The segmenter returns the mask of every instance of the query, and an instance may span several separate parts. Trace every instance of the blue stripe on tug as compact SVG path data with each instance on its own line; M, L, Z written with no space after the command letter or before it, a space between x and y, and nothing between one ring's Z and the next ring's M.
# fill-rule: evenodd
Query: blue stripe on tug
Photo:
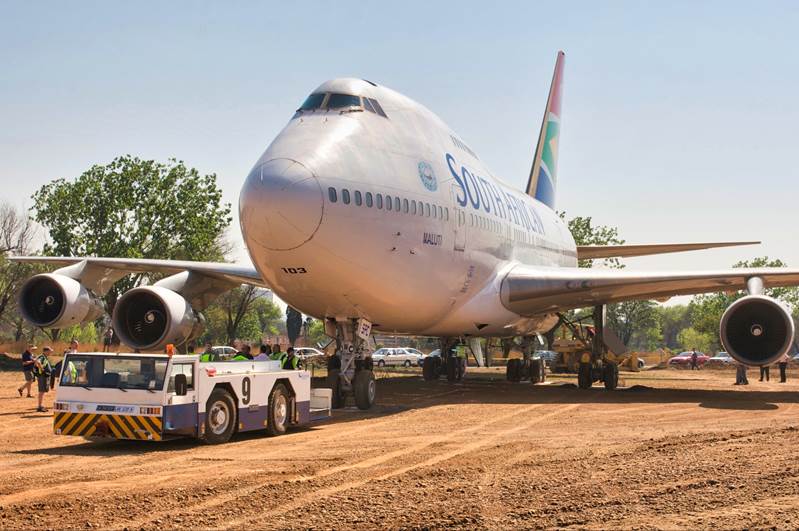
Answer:
M194 403L191 404L167 405L163 407L163 426L164 434L186 435L197 436L198 422L198 404Z

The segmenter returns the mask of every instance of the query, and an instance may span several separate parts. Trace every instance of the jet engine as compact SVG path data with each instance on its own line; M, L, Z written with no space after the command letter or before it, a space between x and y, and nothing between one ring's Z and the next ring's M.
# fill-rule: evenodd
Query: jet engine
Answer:
M720 324L720 335L722 343L730 355L739 362L753 366L768 365L773 363L789 350L794 338L794 322L788 310L776 300L763 295L748 295L734 302L723 314Z
M144 286L132 289L123 294L117 302L112 317L114 329L122 343L139 350L161 350L169 343L179 345L199 336L204 326L204 317L192 308L190 304L182 295L161 286Z
M27 280L20 291L18 303L23 317L29 322L35 326L59 329L93 320L99 318L106 310L104 302L81 284L72 278L56 273L37 274Z

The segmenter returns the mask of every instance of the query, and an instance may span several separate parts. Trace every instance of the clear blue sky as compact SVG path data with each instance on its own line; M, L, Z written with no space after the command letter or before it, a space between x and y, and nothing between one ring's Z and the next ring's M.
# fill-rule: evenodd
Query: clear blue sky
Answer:
M799 247L794 239L799 117L799 3L795 2L343 2L145 2L1 2L0 7L0 180L4 197L22 206L39 186L56 177L75 177L93 163L104 163L123 153L164 160L172 155L205 172L217 172L227 200L235 204L241 184L250 167L309 92L327 78L355 75L385 84L425 104L450 124L500 177L521 187L526 181L557 49L566 51L563 124L560 152L558 208L618 227L628 242L763 239L763 247L630 260L627 266L645 269L726 267L738 259L768 253L799 267Z

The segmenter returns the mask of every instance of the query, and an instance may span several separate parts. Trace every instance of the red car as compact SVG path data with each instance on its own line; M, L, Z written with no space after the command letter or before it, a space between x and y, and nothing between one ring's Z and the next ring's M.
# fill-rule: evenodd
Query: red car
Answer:
M692 351L685 351L669 359L668 364L669 366L684 367L690 367L693 353ZM710 358L710 357L701 352L697 352L697 366L702 367Z

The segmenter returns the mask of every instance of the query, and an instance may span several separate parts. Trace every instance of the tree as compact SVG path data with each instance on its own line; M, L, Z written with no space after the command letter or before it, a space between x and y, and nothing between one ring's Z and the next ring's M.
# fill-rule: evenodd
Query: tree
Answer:
M617 334L623 343L629 347L650 349L659 341L661 334L657 316L657 306L654 302L647 300L633 300L609 305L607 311L607 323Z
M264 295L264 290L250 285L244 285L229 291L220 296L216 303L224 312L226 343L231 345L234 340L239 338L242 326L246 319L250 317L248 313L253 302ZM247 329L248 334L252 334L253 322L251 318ZM257 317L254 317L255 321L255 328L259 329Z
M33 218L47 229L50 240L43 251L48 255L75 256L108 256L124 258L145 258L199 260L221 260L227 249L223 236L231 220L229 204L222 203L222 192L217 186L215 174L201 175L195 168L187 168L182 161L171 159L165 164L126 155L117 158L107 165L95 165L74 180L57 179L39 189L34 195ZM148 278L138 273L119 280L105 297L110 312L121 293L138 285Z
M6 312L14 308L16 295L22 284L28 277L42 269L34 265L10 262L6 258L10 255L28 254L35 234L34 228L32 223L25 213L4 202L0 204L0 321Z
M681 346L678 340L678 334L684 329L690 326L689 308L685 305L679 305L675 306L663 306L657 307L657 317L662 335L662 341L665 346L670 349L675 349Z
M603 225L595 226L591 217L582 217L580 216L567 220L565 212L559 212L558 215L567 222L568 227L575 241L578 246L595 245L619 245L625 243L625 240L619 238L618 228ZM603 264L609 267L623 267L618 258L608 258L603 260ZM592 267L595 260L579 260L578 267Z
M296 340L300 335L302 326L302 314L297 310L290 306L287 306L286 313L286 321L287 333L290 345L293 346Z
M678 341L681 347L685 350L695 349L701 352L708 352L712 347L715 341L715 336L712 334L700 332L693 328L689 327L681 331L678 335Z
M308 327L307 338L310 344L315 346L320 344L327 344L330 338L325 334L324 322L322 320L312 319Z

